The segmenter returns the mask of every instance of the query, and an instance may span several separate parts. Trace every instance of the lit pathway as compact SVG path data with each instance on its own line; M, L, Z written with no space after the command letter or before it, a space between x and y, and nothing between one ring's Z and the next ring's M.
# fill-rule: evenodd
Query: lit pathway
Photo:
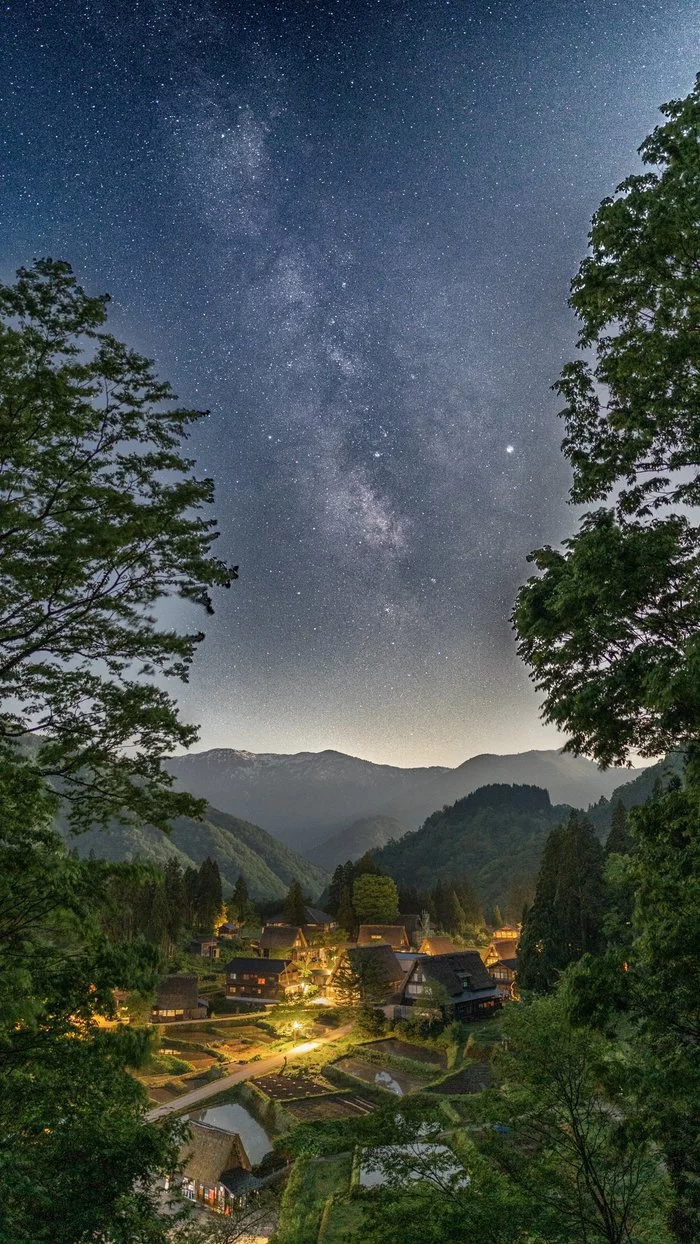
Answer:
M349 1033L352 1025L348 1024L332 1031L326 1036L302 1043L290 1049L284 1054L276 1054L267 1058L240 1066L238 1070L227 1076L220 1078L176 1098L171 1102L154 1108L147 1113L146 1117L150 1122L194 1106L210 1097L215 1096L240 1083L269 1073L298 1057L322 1046L327 1045Z

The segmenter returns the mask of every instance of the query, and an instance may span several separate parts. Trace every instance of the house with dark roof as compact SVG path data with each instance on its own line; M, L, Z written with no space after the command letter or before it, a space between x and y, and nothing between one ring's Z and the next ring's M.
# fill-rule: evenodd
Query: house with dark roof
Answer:
M307 904L304 908L304 933L309 941L313 934L320 934L335 929L337 924L336 918L328 913ZM284 913L280 913L270 918L269 925L282 925L289 923Z
M489 968L493 965L503 960L517 959L518 938L510 939L492 940L490 944L483 953L484 964Z
M484 962L492 979L495 983L504 998L513 998L517 996L516 987L516 979L518 967L518 939L502 940L493 940L484 953Z
M299 974L289 959L245 958L235 958L225 967L226 979L225 993L227 997L259 998L277 1001L301 988Z
M357 939L357 946L368 946L384 944L390 946L393 951L410 951L410 941L406 930L403 924L360 924Z
M424 930L422 917L417 914L401 914L398 919L398 922L403 925L412 947L418 947L424 935Z
M199 998L198 987L198 979L196 974L176 973L167 976L158 987L151 1015L154 1022L161 1022L205 1018L208 1011L208 1005L205 999Z
M250 1163L239 1135L201 1122L191 1122L188 1135L181 1148L182 1179L181 1190L186 1199L199 1202L226 1215L248 1195L262 1186L263 1181L252 1175Z
M445 999L440 1005L452 1012L457 1019L466 1020L485 1018L502 1005L502 999L477 950L420 957L409 972L402 993L403 1006L409 1007L433 997Z
M213 937L196 937L188 944L188 953L197 957L213 960L219 959L220 953L220 947L217 939Z
M322 931L327 931L335 928L337 923L336 918L330 914L320 909L307 905L304 907L305 917L305 925L309 927L318 929Z
M303 957L308 948L309 944L302 928L285 924L267 924L263 929L258 945L262 956L266 958L270 958L270 952L284 952L286 957L295 960Z
M339 1001L359 1001L375 1005L383 1005L400 1000L406 973L396 955L387 943L365 946L347 946L342 950L335 968L328 982L327 993Z

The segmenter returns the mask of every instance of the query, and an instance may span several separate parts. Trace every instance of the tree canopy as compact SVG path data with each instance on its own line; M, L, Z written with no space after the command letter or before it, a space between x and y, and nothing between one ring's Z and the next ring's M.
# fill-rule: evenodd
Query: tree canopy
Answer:
M398 918L398 891L395 883L390 877L380 876L369 873L363 873L353 883L352 902L358 921L367 923L389 923Z
M214 520L206 515L214 491L211 480L198 478L181 448L190 426L205 413L178 407L169 385L157 377L150 362L106 332L107 297L90 297L77 283L68 263L45 259L19 271L15 285L0 287L0 691L4 705L0 723L0 745L8 747L32 733L37 741L31 753L44 774L55 780L79 827L131 812L163 828L175 811L193 811L192 798L173 791L159 758L179 745L190 746L198 731L180 720L175 702L156 680L162 676L185 679L201 632L182 633L158 624L154 610L159 601L173 597L211 612L210 589L228 585L238 572L211 555L217 533Z
M697 739L700 725L700 531L691 514L700 494L700 77L689 97L663 106L667 120L644 141L639 151L649 171L628 178L601 206L593 221L589 252L572 284L571 305L580 323L579 346L586 356L567 365L555 387L564 400L564 449L573 470L572 503L609 502L582 517L579 530L559 551L547 546L530 555L540 574L520 589L514 613L520 651L544 695L544 717L569 733L569 747L607 764L625 761L633 749L652 756Z

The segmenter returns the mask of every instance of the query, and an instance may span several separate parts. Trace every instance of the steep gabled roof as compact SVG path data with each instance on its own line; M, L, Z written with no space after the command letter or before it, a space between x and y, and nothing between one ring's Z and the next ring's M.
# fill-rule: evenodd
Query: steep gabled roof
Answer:
M226 965L225 970L226 974L237 973L256 973L260 975L279 975L289 966L290 960L240 957L233 959Z
M336 918L323 910L306 905L304 909L306 921L307 925L319 925L323 926L335 923Z
M400 915L399 920L410 936L422 928L422 917L418 914L409 913Z
M300 927L287 924L272 925L268 924L264 928L260 937L259 944L262 949L284 949L292 947L299 938L301 942L304 947L307 943L303 931Z
M155 999L155 1008L160 1010L175 1009L196 1009L198 1005L198 979L196 974L170 974L158 986Z
M444 954L455 954L460 953L459 948L453 942L449 936L441 935L432 935L423 939L418 953L433 956Z
M183 1163L183 1173L189 1178L210 1186L223 1182L222 1177L228 1172L238 1169L250 1170L250 1165L239 1135L204 1123L192 1122L190 1126L190 1134L183 1144L180 1152Z
M514 958L517 954L518 940L505 940L492 941L489 946L483 953L483 957L488 966L500 960Z
M493 982L477 951L468 951L459 953L446 954L420 959L420 967L427 978L442 985L453 998L466 993L493 989Z
M360 924L358 933L357 946L370 946L384 943L394 949L408 949L410 944L406 930L403 924Z

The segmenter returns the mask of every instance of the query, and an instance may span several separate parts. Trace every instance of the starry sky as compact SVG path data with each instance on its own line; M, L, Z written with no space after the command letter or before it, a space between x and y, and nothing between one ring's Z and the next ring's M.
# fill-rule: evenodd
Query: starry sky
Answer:
M221 556L240 565L240 582L219 598L188 687L179 696L186 718L201 722L201 745L269 751L334 748L392 764L456 764L476 753L562 745L563 739L539 723L536 696L518 659L508 619L529 549L562 538L574 525L552 383L573 349L576 326L566 306L568 284L585 250L590 217L602 197L638 165L637 146L658 120L657 105L688 93L700 64L700 6L693 0L159 0L9 0L0 12L0 277L41 254L68 259L89 291L112 293L111 328L155 361L184 401L212 412L196 431L191 450L216 484Z

